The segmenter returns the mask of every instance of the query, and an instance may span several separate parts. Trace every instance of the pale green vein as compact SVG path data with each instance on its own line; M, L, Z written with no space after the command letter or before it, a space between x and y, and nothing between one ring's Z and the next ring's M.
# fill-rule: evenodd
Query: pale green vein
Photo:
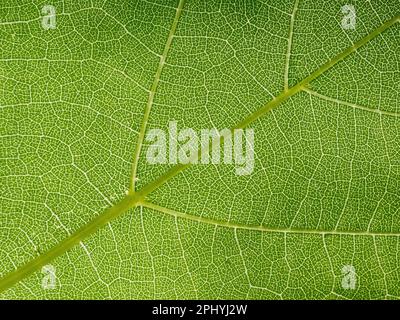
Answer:
M333 102L338 104L347 106L369 112L386 115L394 117L400 117L400 113L391 112L378 109L374 109L369 107L363 106L356 104L337 99L335 98L329 97L314 91L307 88L303 90L312 95L327 101Z
M175 18L174 19L162 54L160 58L159 64L150 90L146 107L144 112L144 116L142 122L134 154L129 192L135 192L135 183L137 179L137 170L139 158L143 143L149 117L154 100L154 99L160 79L162 71L164 67L168 53L172 43L173 39L178 23L179 19L181 15L185 0L180 0L179 4L176 10Z
M158 178L145 186L137 192L128 194L119 202L104 212L67 238L59 243L47 252L32 260L18 269L4 276L0 281L0 292L9 288L51 261L66 252L85 238L91 235L103 226L128 210L135 207L141 203L149 193L156 189L185 169L191 164L181 165L175 166ZM308 84L329 69L393 25L400 20L400 16L396 16L350 47L335 57L296 85L285 91L272 100L239 123L231 128L232 130L238 128L243 128L247 126L260 118L268 112L282 103L298 92L306 88ZM180 1L180 6L183 6L184 1Z
M175 217L210 225L234 229L240 229L252 231L281 233L292 234L304 234L329 235L352 236L387 236L399 237L400 233L379 232L359 231L344 231L315 229L293 228L280 228L268 227L260 225L246 225L234 222L219 220L176 211L147 201L143 201L138 205Z
M292 44L294 28L294 24L297 10L298 10L298 6L299 0L296 0L293 11L291 15L291 17L289 31L288 43L286 57L285 69L284 82L284 89L287 90L289 89L289 78L288 80L289 73L289 69L290 59Z

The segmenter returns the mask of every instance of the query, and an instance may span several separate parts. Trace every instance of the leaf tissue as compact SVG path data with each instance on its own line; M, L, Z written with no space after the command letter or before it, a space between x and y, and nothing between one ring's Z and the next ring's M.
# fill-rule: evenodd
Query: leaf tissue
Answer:
M0 299L399 299L400 295L400 9L398 0L351 1L305 0L224 1L220 0L111 0L1 0L0 11Z

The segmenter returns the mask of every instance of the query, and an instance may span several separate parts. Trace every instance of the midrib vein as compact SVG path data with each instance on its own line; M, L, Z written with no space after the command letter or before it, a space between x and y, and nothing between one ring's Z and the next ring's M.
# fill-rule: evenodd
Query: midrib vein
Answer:
M167 57L170 48L172 43L173 39L178 23L179 19L181 15L185 0L180 0L178 7L177 7L175 16L172 24L170 30L162 55L160 56L160 60L157 69L149 94L139 134L134 154L134 157L132 165L132 170L129 191L134 194L135 188L135 184L137 176L137 170L139 158L143 143L148 121L154 99L160 79Z
M159 187L185 169L191 165L178 164L161 176L138 191L133 193L133 189L119 202L105 211L67 238L59 243L47 252L37 257L18 269L4 276L0 281L0 292L2 292L34 272L41 267L67 251L84 239L94 233L103 226L128 210L135 207L143 201L147 195ZM231 128L231 130L246 127L261 117L269 111L276 107L298 92L303 90L309 83L352 53L386 30L395 23L400 21L400 16L396 16L350 47L335 57L296 85L285 91L272 100L239 123ZM143 132L141 136L143 137L147 122L146 117L143 118L146 123L142 124ZM177 11L183 7L184 1L181 0ZM134 181L137 168L135 167L132 176ZM156 71L161 75L162 66ZM177 23L178 19L175 18L173 24ZM176 26L171 28L171 31L176 29ZM154 87L157 88L158 80ZM151 110L146 110L149 114ZM131 181L131 186L135 185ZM140 155L140 147L138 153ZM152 101L150 105L151 109Z
M240 229L254 231L282 233L299 234L331 235L354 236L390 236L399 237L400 233L378 232L354 231L323 230L299 228L285 228L250 225L241 224L236 222L225 221L211 218L207 218L191 214L181 212L158 205L147 201L144 201L139 204L141 206L154 210L167 215L188 220L220 227L235 229Z

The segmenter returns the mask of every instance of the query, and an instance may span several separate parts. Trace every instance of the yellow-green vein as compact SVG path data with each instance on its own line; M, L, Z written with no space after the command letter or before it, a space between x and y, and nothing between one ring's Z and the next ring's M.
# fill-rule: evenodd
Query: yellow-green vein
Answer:
M169 215L173 217L180 218L188 220L220 227L235 229L240 229L253 231L268 232L283 233L304 234L329 235L352 236L387 236L400 237L400 233L378 232L358 231L354 230L348 231L324 230L297 228L288 228L268 227L260 225L248 225L227 221L219 220L181 212L158 205L144 200L140 205L158 212Z

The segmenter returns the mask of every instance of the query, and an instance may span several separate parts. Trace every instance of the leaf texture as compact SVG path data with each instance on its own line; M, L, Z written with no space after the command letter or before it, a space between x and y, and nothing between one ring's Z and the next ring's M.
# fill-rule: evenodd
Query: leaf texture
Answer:
M397 0L353 1L358 16L355 30L342 29L342 1L281 0L277 1L71 1L53 1L57 11L57 28L44 31L40 24L43 2L6 0L0 6L0 247L0 298L5 299L349 299L398 299L400 295L399 247L400 227L400 53L400 14ZM255 166L251 176L236 176L233 165L151 165L146 160L146 132L155 128L167 129L170 120L176 120L180 126L200 130L204 128L253 128L255 132ZM50 264L56 268L56 286L51 290L43 289L41 267ZM356 286L352 291L343 287L343 265L356 269Z

